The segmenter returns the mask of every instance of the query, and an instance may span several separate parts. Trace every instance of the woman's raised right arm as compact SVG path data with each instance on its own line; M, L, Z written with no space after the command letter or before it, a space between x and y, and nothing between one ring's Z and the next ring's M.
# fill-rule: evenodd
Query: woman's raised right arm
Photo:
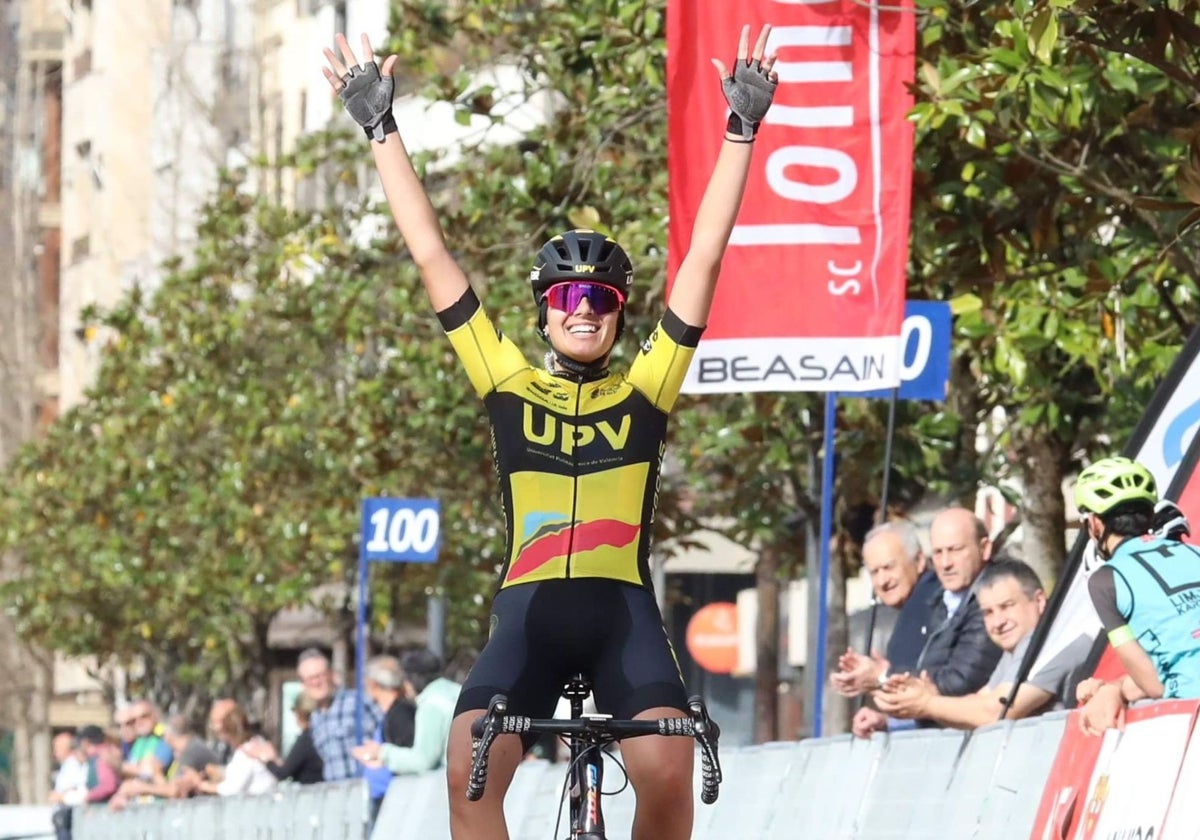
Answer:
M342 99L352 117L367 131L376 165L393 218L417 268L435 311L441 312L457 302L469 290L469 281L447 247L442 229L431 202L415 170L392 117L391 100L394 85L391 74L397 59L394 55L385 59L381 70L377 69L368 37L362 36L363 64L359 64L344 35L339 34L336 39L341 58L327 48L324 53L330 66L321 68L332 88Z

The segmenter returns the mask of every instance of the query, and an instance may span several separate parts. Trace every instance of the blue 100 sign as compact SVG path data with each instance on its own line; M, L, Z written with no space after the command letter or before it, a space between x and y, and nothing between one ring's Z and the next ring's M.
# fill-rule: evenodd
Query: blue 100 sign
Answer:
M440 538L440 505L436 499L405 499L376 497L363 500L362 555L367 560L406 562L436 562Z

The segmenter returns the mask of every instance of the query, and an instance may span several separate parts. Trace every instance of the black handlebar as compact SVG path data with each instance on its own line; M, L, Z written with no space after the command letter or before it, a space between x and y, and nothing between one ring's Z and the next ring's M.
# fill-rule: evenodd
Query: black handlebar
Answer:
M702 771L701 800L704 804L713 804L718 798L720 784L723 780L723 775L720 767L718 747L720 732L720 727L709 716L702 700L699 696L691 696L688 702L694 728L694 734L701 750Z
M488 756L494 739L502 734L546 733L571 737L587 737L600 744L643 735L683 736L695 738L701 749L702 772L701 801L708 805L716 801L722 777L718 753L719 727L708 715L705 705L699 696L690 697L688 703L691 718L664 718L653 720L614 720L601 716L566 719L533 719L522 716L507 715L507 697L497 694L491 700L487 712L472 723L472 763L466 793L468 800L476 801L482 797L487 777Z

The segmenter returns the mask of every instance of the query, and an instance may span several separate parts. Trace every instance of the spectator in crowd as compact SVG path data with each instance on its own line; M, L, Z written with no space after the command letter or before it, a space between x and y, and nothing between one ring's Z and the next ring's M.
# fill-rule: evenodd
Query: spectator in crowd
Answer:
M888 672L901 672L915 667L924 645L933 603L940 594L941 586L934 571L927 567L916 530L909 522L897 521L880 524L868 532L863 543L863 562L870 575L879 614L892 617L883 619L884 626L891 625L891 631L881 645L886 651L886 658L866 649L865 639L861 640L859 649L849 648L839 660L839 669L831 678L831 683L843 696L856 697L877 689Z
M986 684L1000 657L1001 651L988 637L976 596L975 582L991 555L991 544L985 526L971 511L957 507L943 510L934 517L930 532L933 566L943 590L932 605L926 640L914 670L926 673L942 696L960 696L975 692ZM855 735L866 737L887 727L887 716L877 710L864 706L855 716L851 727ZM886 689L890 680L902 682L906 675L893 672L881 684ZM937 725L920 718L916 725L923 726Z
M115 740L111 741L97 725L87 725L79 731L77 739L86 761L86 771L82 784L60 793L60 806L52 813L52 822L57 840L70 840L72 833L72 808L79 805L104 803L116 793L120 782L122 763L121 749Z
M355 747L357 691L338 687L329 660L321 651L310 647L300 654L297 668L304 692L308 694L316 706L312 714L311 727L314 745L323 762L324 780L337 781L359 776L359 768L350 751ZM363 698L363 732L375 732L383 712L368 698Z
M301 692L297 696L292 706L293 715L300 732L282 763L273 744L264 739L248 742L245 748L251 756L263 761L269 771L280 781L290 780L302 784L311 784L323 781L323 763L313 744L310 722L312 713L317 706L308 694Z
M105 802L116 793L120 782L121 759L119 745L111 742L100 728L93 725L82 727L78 736L87 760L87 775L84 789L77 789L64 795L63 802L68 805Z
M181 781L181 788L198 792L223 796L242 795L256 795L268 792L276 787L277 779L267 768L263 762L253 756L257 743L247 747L254 740L246 713L236 704L220 720L218 735L229 747L231 757L221 773L221 779L211 778L197 781L190 774Z
M158 773L150 780L135 778L124 781L109 804L112 810L119 810L132 801L145 801L157 798L183 798L191 793L209 765L218 763L217 756L198 735L184 715L171 715L163 725L163 738L172 751L174 759L165 772Z
M408 691L407 679L402 670L399 660L392 656L377 656L368 662L364 682L367 693L384 713L378 732L377 741L406 747L412 745L414 739L416 707Z
M902 677L877 694L874 701L881 710L893 717L929 719L942 726L969 729L995 722L1000 719L1036 626L1046 606L1046 596L1036 572L1024 562L1006 558L993 560L979 575L975 589L987 633L1003 653L986 686L971 694L960 696L943 696L928 675ZM1029 717L1063 706L1068 685L1088 657L1092 645L1086 636L1082 636L1020 684L1006 715L1010 720Z
M64 804L64 797L73 790L86 791L88 774L87 757L77 736L71 730L57 733L52 740L52 751L57 767L48 801L56 807L52 813L52 823L55 828L56 840L70 840L70 808Z
M170 748L162 738L163 728L159 719L159 711L154 704L146 700L139 700L131 705L130 714L136 736L122 769L124 778L138 778L144 781L151 781L163 773L172 764L173 756Z
M369 767L383 766L393 774L414 774L432 770L444 764L450 727L461 685L442 676L443 665L439 657L427 648L410 652L401 659L401 667L405 675L407 693L415 699L416 711L414 740L411 748L368 741L356 748L355 757Z
M1073 496L1098 557L1105 563L1088 578L1089 594L1126 676L1108 683L1089 678L1077 687L1077 697L1082 704L1081 725L1085 732L1097 734L1118 723L1127 703L1146 698L1200 698L1200 644L1197 640L1197 608L1200 604L1200 550L1179 540L1188 529L1163 529L1172 536L1154 536L1149 533L1155 526L1155 505L1158 500L1154 477L1143 465L1125 457L1110 457L1097 462L1080 473Z
M369 697L377 704L384 714L373 736L374 741L369 743L387 743L402 747L412 747L414 739L416 706L407 694L408 687L398 659L391 656L376 656L367 663L364 678L364 687ZM370 797L370 816L369 825L373 825L393 775L388 769L382 766L364 766ZM357 760L360 747L352 752Z
M208 721L207 744L217 757L217 764L226 764L231 757L228 745L220 738L221 722L227 713L237 706L236 701L230 698L219 698L214 700L210 708Z
M217 756L200 735L195 726L183 715L172 715L165 724L164 738L172 750L175 758L166 775L168 781L189 771L196 774L204 774L208 765L220 763Z
M133 745L137 737L134 718L134 704L127 704L116 708L113 717L113 723L116 728L118 741L123 760L127 762Z
M52 751L57 767L54 777L53 788L49 797L50 803L62 803L64 794L69 791L81 788L86 788L88 771L87 756L74 731L64 731L55 735L52 741Z

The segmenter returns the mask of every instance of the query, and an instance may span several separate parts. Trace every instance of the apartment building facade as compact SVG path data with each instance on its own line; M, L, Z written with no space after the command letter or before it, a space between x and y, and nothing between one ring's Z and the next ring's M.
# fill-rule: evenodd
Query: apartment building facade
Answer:
M84 328L83 313L88 306L111 307L135 285L151 291L160 280L163 260L178 256L186 261L196 238L196 220L223 166L238 166L261 154L272 160L294 148L298 136L328 123L336 104L320 71L322 49L338 31L366 31L378 39L385 34L388 0L4 0L0 49L5 85L0 117L0 211L0 251L15 306L0 306L0 383L8 410L0 413L0 463L37 430L83 399L95 375L106 336ZM107 702L94 675L99 663L59 660L45 681L53 685L44 724L54 727L107 722ZM295 200L296 184L279 175L268 175L253 187L286 203ZM104 680L122 693L122 674L109 673Z
M211 193L221 167L238 166L261 154L272 160L294 148L297 137L328 122L334 107L320 69L320 50L342 28L383 33L387 17L387 0L324 3L313 0L139 0L133 16L126 3L109 0L72 0L64 48L63 127L63 263L60 300L60 387L63 406L77 403L94 377L102 336L79 335L80 313L87 305L110 306L134 286L155 287L163 260L175 256L186 258L195 240L195 224L200 208ZM294 184L270 175L254 187L284 202L294 198Z
M22 444L55 418L57 411L57 303L59 291L61 99L63 29L61 19L36 0L6 0L0 4L0 465L8 461ZM50 766L48 727L52 673L41 656L19 641L13 621L0 613L0 779L0 802L7 798L31 799L41 793L37 780L48 778ZM0 575L14 558L0 557ZM13 746L5 757L6 742Z

